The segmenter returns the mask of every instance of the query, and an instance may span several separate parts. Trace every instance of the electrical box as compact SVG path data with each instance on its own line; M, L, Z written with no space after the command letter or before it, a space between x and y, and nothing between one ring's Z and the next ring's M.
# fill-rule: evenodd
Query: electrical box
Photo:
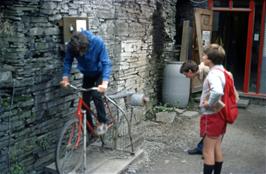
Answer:
M63 19L64 20L60 21L60 24L63 28L63 38L65 46L68 42L69 42L73 32L77 31L88 30L88 17L63 17Z

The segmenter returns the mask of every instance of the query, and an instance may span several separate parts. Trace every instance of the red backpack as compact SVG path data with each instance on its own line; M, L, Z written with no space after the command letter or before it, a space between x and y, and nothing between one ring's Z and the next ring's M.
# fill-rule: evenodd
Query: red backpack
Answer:
M233 124L236 119L237 119L238 115L237 97L236 95L234 83L232 76L225 70L220 70L224 72L225 79L224 94L222 98L223 103L224 101L225 106L220 112L223 118L227 123L232 124Z

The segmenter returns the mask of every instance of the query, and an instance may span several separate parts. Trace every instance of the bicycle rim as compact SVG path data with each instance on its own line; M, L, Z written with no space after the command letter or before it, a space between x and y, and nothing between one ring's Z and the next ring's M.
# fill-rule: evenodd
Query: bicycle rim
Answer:
M76 170L79 169L82 164L83 150L83 138L82 134L78 135L78 124L79 124L77 119L72 119L67 122L64 127L61 133L59 141L57 145L56 154L56 165L57 171L61 174L75 173Z

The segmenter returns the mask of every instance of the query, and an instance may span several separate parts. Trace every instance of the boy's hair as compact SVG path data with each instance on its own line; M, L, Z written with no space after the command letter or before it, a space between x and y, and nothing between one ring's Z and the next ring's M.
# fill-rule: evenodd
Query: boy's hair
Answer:
M83 34L80 32L74 32L72 35L71 40L70 38L70 42L71 50L72 50L74 55L77 56L83 55L86 51L88 47L89 41L87 37Z
M199 68L197 64L195 62L191 61L186 61L188 62L184 62L181 67L180 69L180 73L184 74L182 73L188 73L190 69L192 72L192 73L196 73L197 72Z
M223 63L225 56L225 51L222 46L221 46L217 44L212 44L208 46L204 49L203 53L207 55L208 59L209 59L213 62L212 63L216 65L221 64Z

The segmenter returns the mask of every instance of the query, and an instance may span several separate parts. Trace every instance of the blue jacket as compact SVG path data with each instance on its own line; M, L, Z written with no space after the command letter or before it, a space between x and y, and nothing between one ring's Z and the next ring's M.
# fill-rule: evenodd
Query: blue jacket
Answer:
M104 81L109 81L112 65L108 55L108 53L103 41L101 38L94 35L91 32L87 31L82 31L82 33L86 35L89 41L89 46L87 52L81 57L76 57L76 58L78 62L78 66L77 66L81 73L82 73L87 76L95 76L101 74ZM68 44L64 60L64 76L70 76L71 69L73 60L74 60L74 57L71 51L70 44Z

